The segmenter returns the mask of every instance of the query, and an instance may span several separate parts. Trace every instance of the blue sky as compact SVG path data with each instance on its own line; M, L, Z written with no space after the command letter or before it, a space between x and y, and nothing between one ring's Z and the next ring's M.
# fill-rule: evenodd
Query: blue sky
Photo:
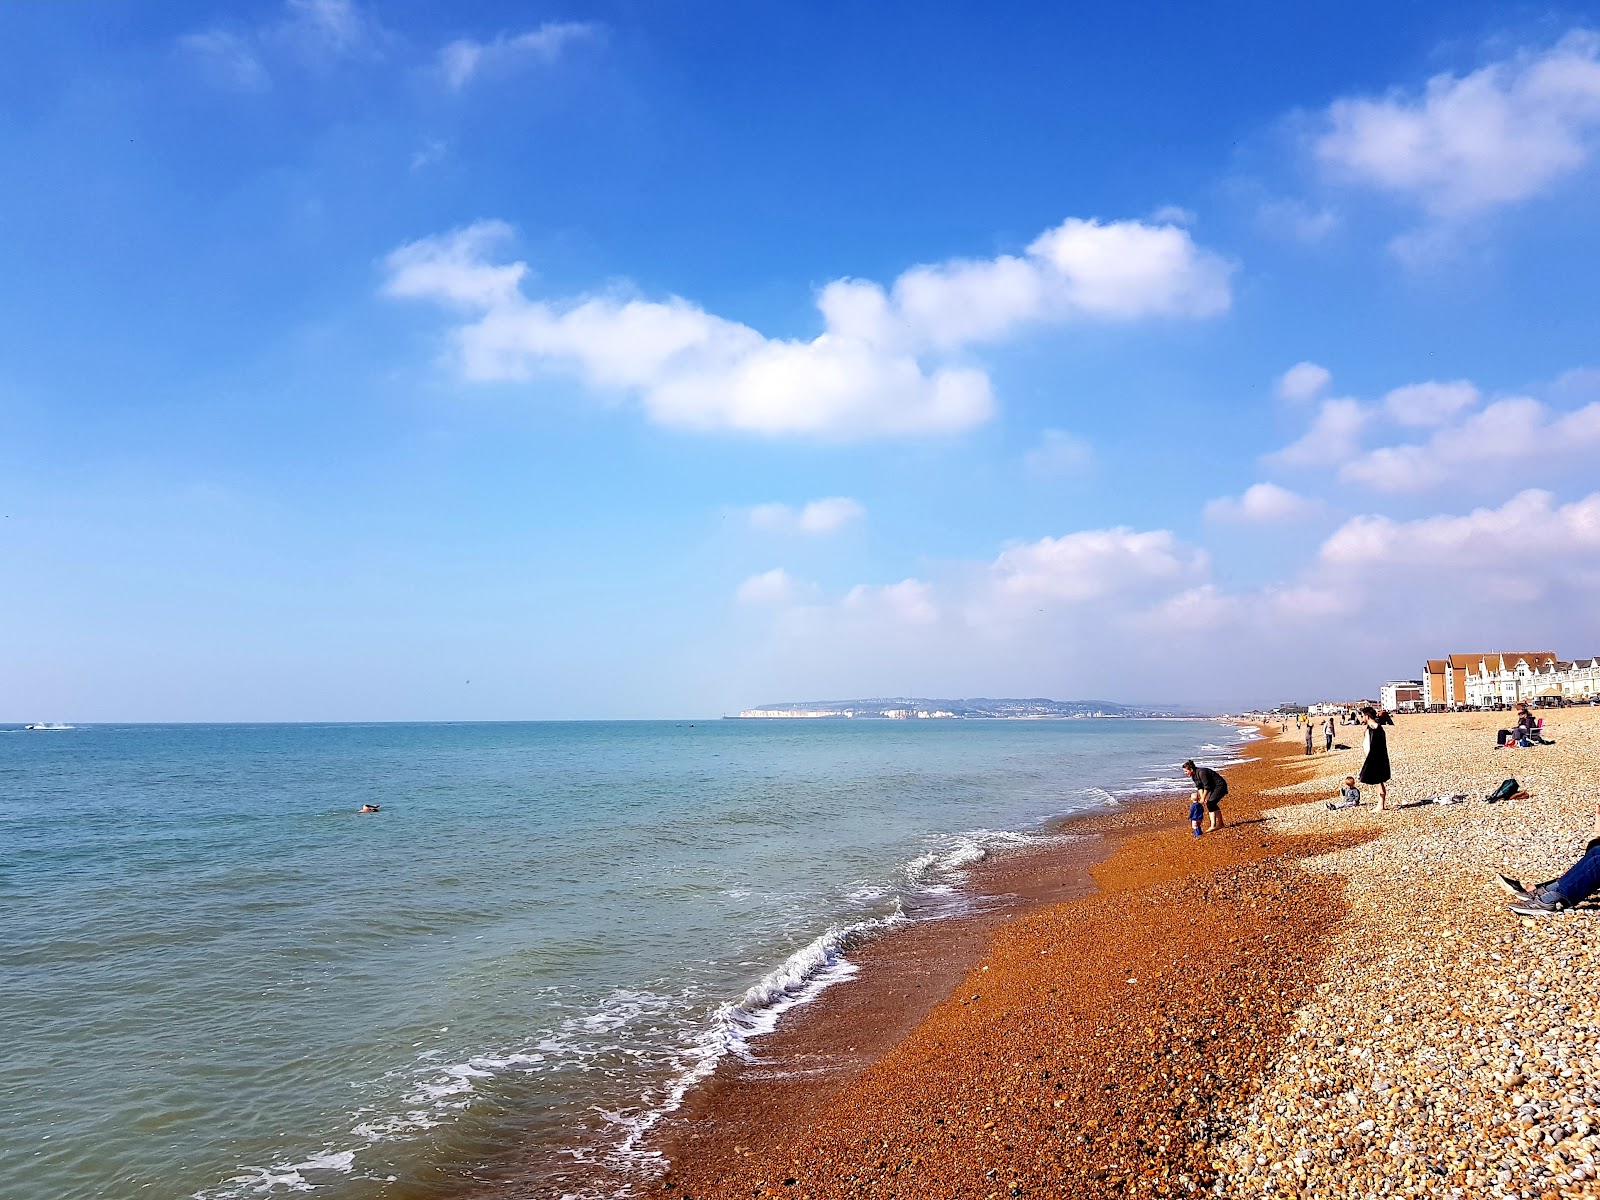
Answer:
M871 694L1023 694L1227 705L1366 692L1446 651L1500 648L1596 654L1592 594L1600 573L1600 323L1593 280L1600 274L1600 11L1360 3L1289 15L1276 4L994 13L990 6L626 4L564 6L291 3L0 5L0 303L1 714L15 720L447 719L706 715L775 700Z

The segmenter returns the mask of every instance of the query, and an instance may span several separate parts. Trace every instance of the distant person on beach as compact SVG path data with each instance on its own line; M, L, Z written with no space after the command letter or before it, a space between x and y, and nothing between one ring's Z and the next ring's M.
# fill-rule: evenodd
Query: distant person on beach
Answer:
M1324 726L1325 742L1325 752L1331 752L1335 735L1335 725L1333 720L1330 716L1326 721Z
M1313 752L1313 741L1314 733L1312 725L1308 720L1305 726L1305 736L1304 740L1306 756L1311 756Z
M1360 711L1367 730L1365 737L1363 762L1359 772L1359 779L1362 784L1379 787L1379 797L1374 811L1382 812L1386 810L1387 784L1392 778L1385 731L1380 723L1377 710L1370 706L1365 706Z
M1338 801L1329 801L1324 805L1330 810L1337 810L1362 805L1361 796L1354 777L1346 776Z
M1600 890L1600 806L1596 807L1593 830L1595 835L1587 842L1584 853L1570 869L1557 879L1525 889L1519 880L1501 874L1496 877L1500 885L1518 901L1511 905L1511 912L1521 916L1550 916L1579 904Z
M1225 824L1220 811L1220 804L1228 791L1227 783L1219 773L1209 767L1197 767L1193 760L1186 760L1182 768L1190 777L1196 788L1191 802L1190 817L1195 837L1201 836L1200 818L1202 812L1210 814L1206 831L1214 831Z

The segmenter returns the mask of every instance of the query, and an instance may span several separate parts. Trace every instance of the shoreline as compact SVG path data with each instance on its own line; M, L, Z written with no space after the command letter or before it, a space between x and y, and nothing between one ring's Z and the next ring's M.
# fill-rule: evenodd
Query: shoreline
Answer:
M1429 714L1403 718L1391 735L1391 811L1328 811L1322 803L1360 760L1359 749L1305 756L1291 726L1262 743L1260 759L1230 768L1229 829L1193 841L1179 813L1146 802L1104 831L1115 848L1087 869L1100 890L999 920L977 962L897 1042L835 1087L803 1105L764 1104L756 1081L734 1081L699 1118L702 1137L661 1143L677 1155L669 1172L637 1193L682 1200L746 1197L943 1197L1261 1195L1317 1200L1388 1196L1559 1200L1600 1195L1600 1017L1591 990L1600 966L1600 904L1544 920L1515 918L1489 873L1508 868L1538 879L1560 872L1589 835L1600 776L1600 713L1561 714L1556 746L1508 753L1492 749L1496 714ZM1513 773L1533 795L1507 805L1471 803ZM766 1096L800 1095L781 1076L765 1082ZM835 1024L824 1051L837 1055L849 1032ZM1430 795L1467 793L1464 804L1428 804Z
M624 1143L623 1158L583 1143L558 1152L559 1164L545 1155L493 1154L464 1176L458 1198L502 1194L508 1187L520 1196L560 1198L640 1195L663 1179L642 1164L744 1149L745 1131L776 1120L788 1125L815 1115L830 1098L904 1038L947 996L988 949L998 928L1027 912L1095 894L1098 887L1090 868L1114 851L1120 832L1148 809L1165 805L1178 812L1180 791L1159 789L1161 764L1151 762L1134 788L1112 792L1097 787L1105 799L1094 807L1057 814L1016 832L1021 844L992 846L986 856L961 868L960 908L949 912L908 912L906 919L849 947L842 959L848 968L800 1002L785 1006L779 1023L750 1043L752 1055L726 1054L711 1071L691 1082L673 1107L653 1117L641 1136ZM1228 727L1209 737L1199 734L1185 753L1205 763L1236 769L1263 743L1255 722L1214 718L1183 718ZM1173 784L1185 783L1173 762Z
M1169 792L1065 819L1057 831L1082 836L1063 856L1047 848L996 858L973 874L980 895L1006 888L1016 898L951 933L950 922L931 922L878 940L850 987L833 989L763 1041L756 1064L728 1063L662 1124L655 1144L672 1166L665 1175L644 1187L658 1196L1025 1194L1036 1186L1121 1195L1132 1180L1095 1164L1062 1173L1074 1157L1057 1148L1037 1167L1050 1177L1025 1180L1018 1144L1038 1140L1008 1125L995 1101L1004 1089L984 1091L998 1051L993 1029L977 1034L986 993L1044 988L1052 1008L1073 993L1074 1030L1092 1022L1093 1034L1064 1047L1052 1036L1050 1114L1090 1123L1097 1132L1082 1147L1103 1151L1106 1141L1142 1141L1139 1122L1123 1103L1106 1107L1082 1085L1064 1099L1060 1079L1138 1078L1135 1064L1101 1061L1123 1049L1109 1028L1132 1020L1125 990L1137 978L1106 958L1107 947L1170 964L1153 969L1169 988L1179 981L1166 973L1182 959L1203 954L1205 939L1164 937L1154 918L1130 922L1117 901L1128 893L1206 893L1211 876L1277 859L1276 875L1298 871L1297 859L1331 846L1326 839L1294 849L1259 827L1263 805L1252 800L1294 766L1289 747L1271 737L1243 743L1262 757L1234 763L1224 817L1241 823L1197 840L1188 837L1184 806ZM1339 889L1321 889L1298 914L1291 903L1251 903L1253 931L1269 959L1274 928L1296 928L1302 950L1316 941ZM1278 970L1267 976L1284 986L1255 989L1257 1053L1284 1031L1282 995L1304 978L1305 954L1279 955ZM1210 1079L1192 1118L1215 1124L1223 1107ZM1039 971L1039 960L1071 956L1074 977ZM1262 876L1280 901L1292 891L1267 867ZM949 1110L908 1130L900 1117ZM955 1131L974 1124L985 1136L969 1143ZM1023 1014L1007 1005L1001 1021L1015 1023ZM1115 1161L1117 1155L1089 1154L1087 1162ZM1049 1014L1035 995L1032 1016ZM1008 1173L1012 1178L998 1193L993 1182ZM1224 1010L1243 1001L1224 996Z
M678 1106L660 1118L635 1148L670 1165L658 1178L593 1162L572 1164L554 1181L544 1169L530 1176L513 1168L493 1172L502 1185L532 1187L525 1195L622 1195L676 1188L681 1163L748 1159L753 1145L772 1142L783 1132L817 1119L837 1096L906 1040L982 961L1001 929L1031 913L1095 896L1103 887L1095 868L1122 848L1131 834L1169 825L1187 832L1185 792L1152 790L1113 797L1108 805L1052 818L1041 827L1044 842L994 853L968 868L962 889L969 906L960 914L914 919L850 950L851 975L788 1011L775 1029L759 1038L749 1059L729 1055L689 1089ZM1198 759L1225 762L1232 778L1259 760L1247 757L1269 744L1255 722L1212 720L1234 726L1226 745L1198 744L1190 752Z
M1153 821L1166 823L1155 810L1184 808L1177 790L1136 792L1113 798L1111 804L1054 818L1044 824L1044 843L997 851L968 869L965 884L970 910L956 915L918 920L869 940L849 954L856 974L786 1015L785 1021L759 1041L750 1060L730 1056L687 1094L679 1108L665 1115L648 1145L669 1164L686 1160L749 1155L750 1147L818 1116L830 1101L908 1037L983 960L1002 926L1043 908L1093 897L1101 889L1094 870L1120 849L1123 834ZM1230 770L1257 760L1233 756L1266 742L1258 724L1234 722L1243 735L1221 751L1195 747L1193 757L1213 762L1223 752ZM659 1186L675 1188L669 1169Z

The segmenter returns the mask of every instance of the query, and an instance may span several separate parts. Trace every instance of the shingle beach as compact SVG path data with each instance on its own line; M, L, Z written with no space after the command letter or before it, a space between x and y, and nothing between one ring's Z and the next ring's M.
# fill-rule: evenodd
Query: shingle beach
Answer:
M1553 747L1496 751L1497 713L1401 717L1389 740L1394 772L1389 813L1323 808L1361 756L1358 748L1305 758L1294 727L1252 747L1257 760L1230 768L1229 828L1194 841L1179 803L1143 804L1075 826L1107 835L1116 849L1093 870L1097 894L1026 911L998 926L982 960L901 1042L821 1093L809 1110L763 1121L763 1097L782 1082L732 1086L713 1109L668 1129L669 1172L647 1188L668 1197L1294 1196L1600 1197L1600 1005L1596 999L1598 909L1535 920L1511 916L1493 870L1541 881L1568 867L1590 835L1600 791L1600 709L1548 713ZM1532 798L1489 806L1481 798L1511 775ZM1465 804L1409 806L1431 795L1460 792ZM1340 727L1340 740L1360 747L1360 730Z

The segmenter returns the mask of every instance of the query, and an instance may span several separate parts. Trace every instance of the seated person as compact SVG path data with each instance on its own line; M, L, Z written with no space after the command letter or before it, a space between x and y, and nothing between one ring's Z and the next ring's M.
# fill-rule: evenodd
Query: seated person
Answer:
M1330 810L1337 810L1361 805L1360 791L1353 776L1346 776L1339 800L1326 802L1324 806Z
M1517 879L1501 875L1496 876L1500 886L1518 900L1510 906L1512 912L1521 916L1551 916L1582 902L1600 889L1600 808L1596 809L1594 828L1595 835L1586 845L1584 853L1572 867L1557 879L1525 889Z

